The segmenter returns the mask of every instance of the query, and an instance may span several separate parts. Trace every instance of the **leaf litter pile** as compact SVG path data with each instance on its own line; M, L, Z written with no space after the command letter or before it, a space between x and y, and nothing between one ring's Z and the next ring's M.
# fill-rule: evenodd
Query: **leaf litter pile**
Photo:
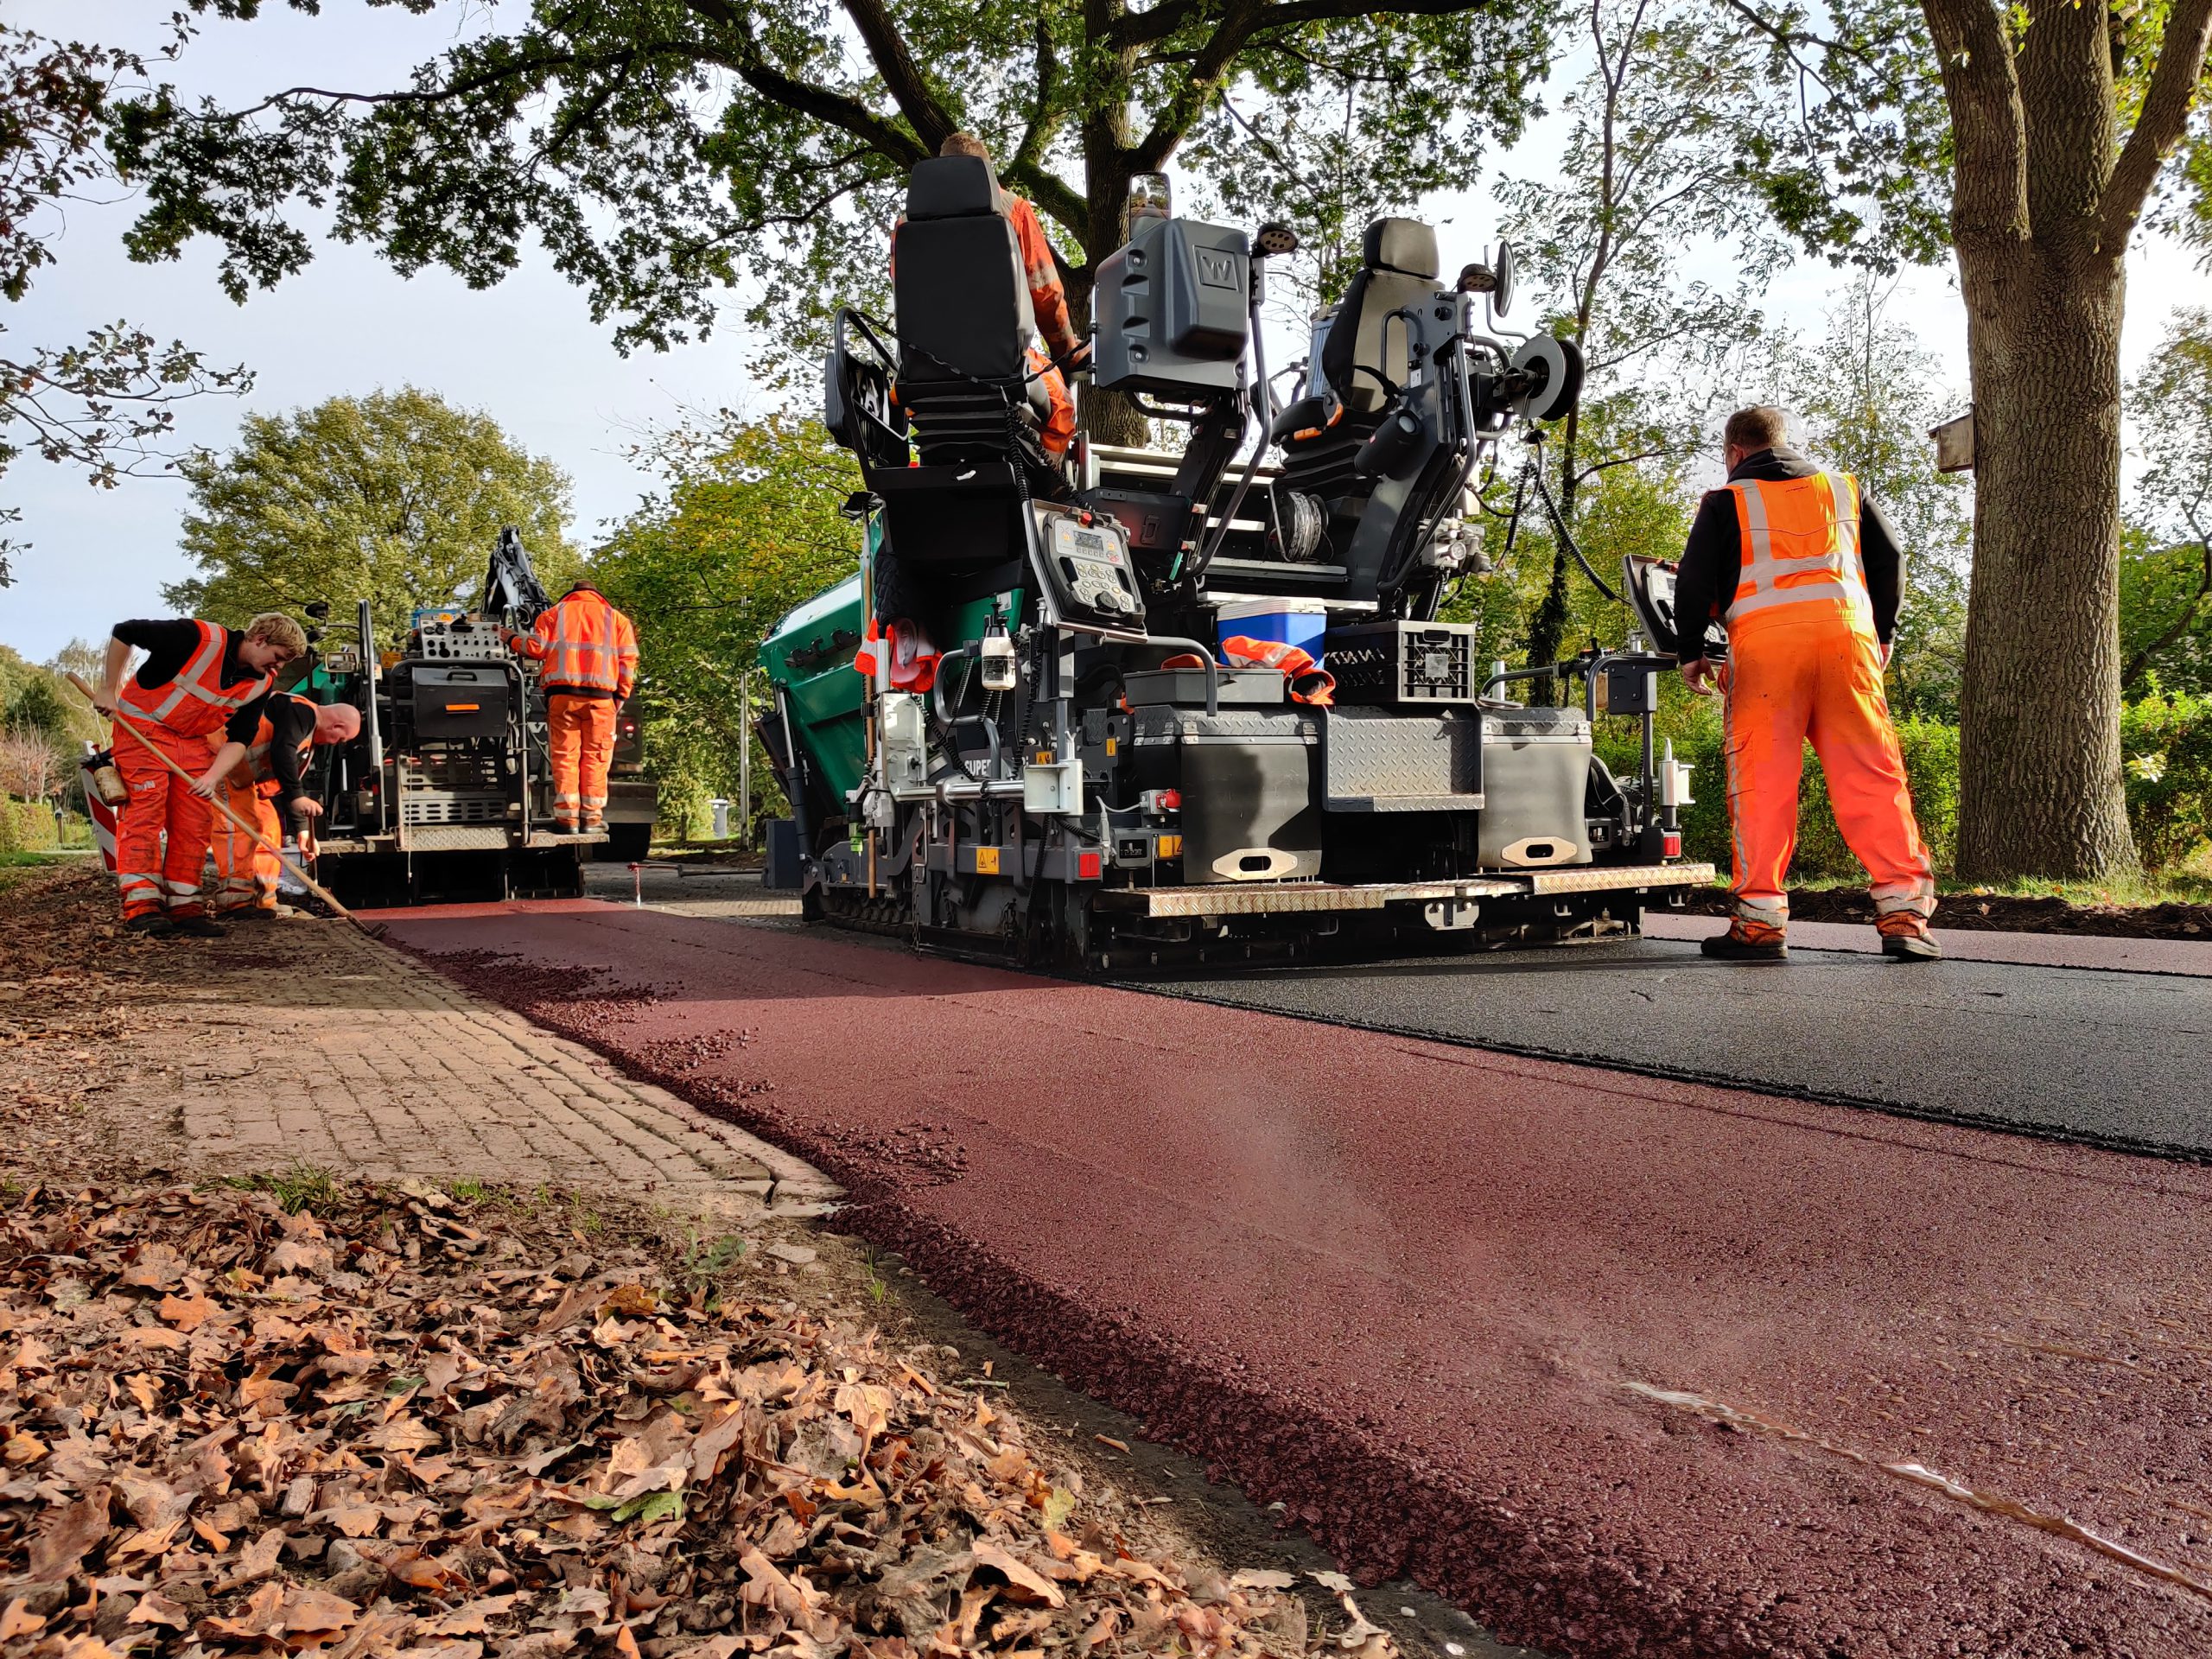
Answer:
M581 1234L499 1224L428 1189L349 1188L329 1214L291 1213L267 1192L47 1188L0 1203L0 1652L91 1659L107 1654L407 1654L427 1659L603 1654L878 1659L1176 1653L1202 1659L1302 1652L1307 1619L1284 1573L1186 1569L1130 1548L1052 1477L985 1387L932 1379L926 1361L742 1282L724 1300L712 1281L576 1249ZM1389 1638L1359 1618L1349 1599L1334 1649L1387 1659Z

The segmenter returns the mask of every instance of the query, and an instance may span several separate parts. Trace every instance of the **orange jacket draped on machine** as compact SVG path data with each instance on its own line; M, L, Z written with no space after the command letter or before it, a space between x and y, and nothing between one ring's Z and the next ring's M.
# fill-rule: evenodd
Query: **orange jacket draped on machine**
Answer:
M120 738L115 746L115 764L130 794L118 826L117 868L123 916L127 918L195 906L210 840L213 808L137 744ZM123 684L118 705L120 716L169 759L195 775L208 765L208 737L219 739L227 726L270 690L275 676L246 669L232 649L236 632L220 626L197 620L188 623L145 625L152 628L197 629L196 643L181 668L155 685L144 683L152 660ZM140 626L127 623L116 635L135 645L124 632Z
M1719 611L1730 639L1726 688L1726 756L1738 938L1760 944L1782 938L1788 922L1787 874L1795 849L1803 747L1808 739L1822 765L1839 828L1869 874L1879 929L1885 933L1923 934L1935 907L1931 862L1918 830L1884 689L1882 651L1861 544L1862 506L1857 483L1849 474L1805 470L1802 476L1740 476L1727 485L1739 537L1738 582Z
M546 693L555 817L563 829L603 825L619 703L633 690L639 665L637 638L632 621L588 583L580 583L540 616L531 636L516 640L518 650L543 664L542 682Z

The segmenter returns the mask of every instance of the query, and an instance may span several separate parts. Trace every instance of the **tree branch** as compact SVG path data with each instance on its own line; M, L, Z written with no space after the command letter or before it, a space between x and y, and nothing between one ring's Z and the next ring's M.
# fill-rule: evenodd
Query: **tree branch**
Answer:
M854 22L878 72L900 111L930 156L936 154L945 137L956 130L955 123L923 77L897 27L880 0L843 0L844 9Z
M2212 38L2212 0L2177 0L2169 16L2152 79L2136 123L2105 187L2099 212L2102 227L2101 245L2117 257L2124 246L2168 151L2183 133Z
M1239 52L1256 35L1314 22L1342 21L1374 16L1449 16L1486 9L1491 0L1278 0L1271 5L1246 2L1231 5L1210 38L1197 50L1188 78L1173 93L1134 152L1131 163L1134 172L1154 171L1166 164ZM1122 18L1121 23L1141 27L1173 11L1177 26L1198 14L1198 6L1169 0L1147 13ZM1128 44L1165 38L1172 28L1147 32L1139 28Z
M1936 47L1952 121L1955 149L1953 217L1954 236L1961 240L2018 239L2031 230L2027 194L2025 126L2012 54L1996 9L1986 0L1921 0Z
M2159 636L2134 654L2123 670L2120 681L2124 689L2134 683L2145 671L2154 655L2176 643L2190 631L2207 598L2212 598L2212 539L2198 543L2202 560L2202 574L2198 588L2177 616Z

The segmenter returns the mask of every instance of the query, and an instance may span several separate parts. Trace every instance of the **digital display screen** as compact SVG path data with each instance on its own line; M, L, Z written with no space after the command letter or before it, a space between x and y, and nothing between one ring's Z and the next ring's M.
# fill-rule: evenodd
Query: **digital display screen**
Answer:
M1107 543L1104 537L1096 531L1077 529L1074 533L1073 538L1076 547L1097 555L1106 550Z

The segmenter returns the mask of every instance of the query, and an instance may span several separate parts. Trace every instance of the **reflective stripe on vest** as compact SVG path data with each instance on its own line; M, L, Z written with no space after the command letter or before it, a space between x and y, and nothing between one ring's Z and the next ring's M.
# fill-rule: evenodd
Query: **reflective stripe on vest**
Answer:
M1743 559L1738 588L1723 617L1732 622L1764 609L1818 602L1871 621L1872 608L1859 544L1859 504L1855 480L1845 474L1830 473L1781 481L1746 480L1727 486L1738 499Z
M565 686L612 692L620 685L620 653L617 615L612 605L601 598L586 602L571 594L555 607L553 636L544 653L543 681L550 688Z
M150 691L140 686L135 677L124 685L118 700L135 715L155 721L181 735L201 735L222 726L230 714L271 688L274 672L226 686L220 679L228 631L204 622L195 622L202 635L198 649L170 682Z

